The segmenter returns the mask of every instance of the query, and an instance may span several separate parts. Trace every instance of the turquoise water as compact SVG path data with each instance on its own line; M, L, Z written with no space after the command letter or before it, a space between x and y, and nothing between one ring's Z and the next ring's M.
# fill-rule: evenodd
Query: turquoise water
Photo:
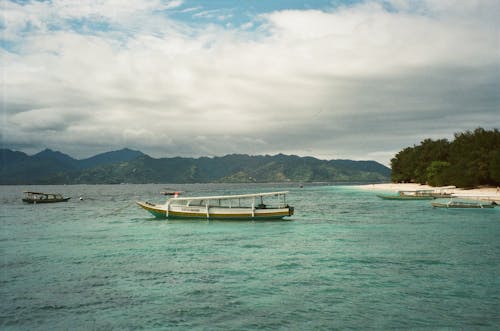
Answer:
M165 185L89 185L34 187L0 186L0 250L1 254L0 325L3 330L84 329L148 330L278 330L447 328L456 329L500 329L500 208L489 210L451 210L433 209L428 201L387 201L377 198L374 193L341 186L307 186L301 189L294 185L176 185L176 189L195 195L240 193L281 190L290 190L288 201L297 211L292 221L266 222L175 221L155 220L148 213L131 203L137 199L161 202ZM27 189L61 192L74 198L67 203L44 205L28 205L21 202L21 192Z

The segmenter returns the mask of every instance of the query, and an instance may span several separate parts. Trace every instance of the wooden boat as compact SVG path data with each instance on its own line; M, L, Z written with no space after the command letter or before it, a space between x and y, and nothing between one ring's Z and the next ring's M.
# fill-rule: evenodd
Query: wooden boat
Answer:
M436 198L450 198L452 197L452 193L449 193L441 189L439 190L416 190L415 193L416 195L421 196L428 196Z
M448 202L431 202L431 205L435 208L474 208L478 209L489 208L494 208L496 204L494 202L492 203L476 202L475 200L474 202L456 201L451 200Z
M386 200L431 200L436 199L435 197L431 196L422 196L402 195L377 195L378 197L383 199Z
M286 203L286 194L289 192L268 192L264 193L235 195L193 197L174 197L167 199L166 204L155 204L148 202L135 202L140 206L158 218L191 218L214 219L253 220L263 219L281 219L288 216L292 216L295 209Z
M385 200L432 200L437 198L433 196L425 194L419 194L414 191L399 191L397 195L383 195L377 194L378 197Z
M23 202L36 204L41 203L50 203L63 202L67 202L72 197L64 197L60 194L56 193L46 193L42 192L24 191L24 196L22 200Z
M450 187L441 188L437 189L424 190L406 191L398 191L398 195L376 195L382 199L391 200L430 200L438 198L451 198L452 194L445 191L446 189L455 188L450 186Z

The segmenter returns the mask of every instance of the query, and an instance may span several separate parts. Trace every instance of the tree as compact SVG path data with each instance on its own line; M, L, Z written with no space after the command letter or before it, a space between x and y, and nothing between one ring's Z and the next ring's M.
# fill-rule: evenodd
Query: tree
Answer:
M408 147L396 154L396 155L391 161L391 168L392 170L391 174L391 178L393 182L411 182L415 179L414 172L414 165L417 159L416 151L414 147Z
M496 129L489 131L482 128L476 128L473 132L469 131L455 134L455 139L451 145L449 161L451 165L450 171L454 179L460 186L467 187L473 187L479 185L493 184L494 181L490 178L490 166L491 162L490 158L494 155L495 151L500 150L500 132Z
M473 187L479 185L500 185L500 133L498 129L488 130L478 128L473 131L457 132L453 141L449 142L445 139L436 140L426 139L416 146L408 147L397 153L391 161L392 172L391 177L394 182L410 181L424 184L439 185L452 184L461 187Z
M427 183L432 186L443 186L451 184L449 177L449 173L450 163L445 161L433 161L428 167L426 171L426 175Z
M489 174L492 181L492 184L496 185L500 185L500 148L499 150L493 151L492 152L490 157Z
M416 147L417 153L417 158L415 166L415 178L418 183L425 184L427 181L427 170L431 163L435 161L440 161L445 162L448 160L449 142L445 139L434 141L430 139L425 139L420 145Z

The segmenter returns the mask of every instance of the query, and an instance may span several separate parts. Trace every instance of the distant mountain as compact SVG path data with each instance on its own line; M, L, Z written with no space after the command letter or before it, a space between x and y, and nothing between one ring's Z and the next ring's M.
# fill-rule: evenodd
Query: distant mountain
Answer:
M145 155L142 152L133 150L126 148L120 150L102 153L89 158L85 159L79 161L79 166L84 169L103 165L116 163L129 161L138 157Z
M0 184L52 184L50 178L59 177L72 177L66 174L75 174L86 169L98 166L128 161L144 154L142 152L130 150L126 149L99 154L88 159L78 160L58 151L54 151L50 149L46 149L32 156L28 156L27 154L7 149L0 149Z
M376 172L384 174L390 176L392 171L387 167L375 161L360 161L344 160L340 159L338 160L332 160L328 162L335 167L345 168L349 168L352 170L364 171L369 172Z
M234 154L218 157L184 158L180 157L155 159L138 151L124 149L106 153L82 160L76 160L62 153L46 150L31 157L19 152L2 151L2 155L7 155L2 160L0 171L0 184L59 184L142 183L196 183L219 182L374 182L388 181L390 174L390 169L374 161L333 160L329 161L314 158L280 154L272 156L251 156L243 154ZM43 171L33 172L35 166Z
M17 163L25 161L30 158L28 155L22 152L9 150L10 149L0 149L0 163L3 167L10 164Z
M62 153L58 151L54 151L50 149L46 149L34 155L33 154L33 159L36 159L42 162L54 162L58 164L58 168L61 168L61 170L74 169L78 168L78 163L79 161L73 158L66 154Z
M16 152L4 149L2 152L2 157L0 165L0 184L24 184L39 183L41 178L45 178L58 173L69 171L77 169L76 165L77 161L62 153L47 149L37 154L30 156L20 152Z

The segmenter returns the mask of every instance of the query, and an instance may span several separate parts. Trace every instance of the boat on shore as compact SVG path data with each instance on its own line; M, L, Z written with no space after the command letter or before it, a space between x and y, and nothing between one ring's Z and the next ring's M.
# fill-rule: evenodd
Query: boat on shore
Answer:
M166 204L155 204L148 202L135 201L138 205L149 212L157 218L180 219L184 218L211 219L246 220L275 220L294 215L294 208L290 206L286 203L286 196L289 192L285 191L283 192L271 192L251 194L213 196L193 197L174 197L167 199Z
M28 203L36 204L41 203L49 203L66 202L72 198L70 197L65 197L62 195L58 193L48 193L40 192L26 191L22 193L24 193L24 197L22 199L23 202Z
M493 202L487 202L489 203L478 201L461 201L451 200L447 202L431 202L431 205L435 208L458 208L475 209L494 208L497 204Z

